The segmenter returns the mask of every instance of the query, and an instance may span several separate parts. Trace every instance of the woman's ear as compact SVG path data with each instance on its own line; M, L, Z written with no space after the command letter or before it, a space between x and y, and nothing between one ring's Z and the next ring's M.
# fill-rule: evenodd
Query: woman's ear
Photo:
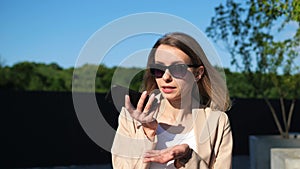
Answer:
M205 67L201 66L199 67L198 67L195 73L195 80L198 81L201 79L204 73L204 68Z

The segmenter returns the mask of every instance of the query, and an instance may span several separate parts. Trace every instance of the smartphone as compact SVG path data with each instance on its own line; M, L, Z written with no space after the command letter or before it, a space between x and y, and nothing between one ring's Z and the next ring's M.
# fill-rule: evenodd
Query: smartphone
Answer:
M126 94L129 95L131 103L136 109L137 105L142 93L128 88L120 85L113 85L110 90L105 97L105 100L110 103L114 105L119 112L124 105L125 107L125 96ZM147 97L145 101L144 100L144 108L147 103L149 98L148 94Z

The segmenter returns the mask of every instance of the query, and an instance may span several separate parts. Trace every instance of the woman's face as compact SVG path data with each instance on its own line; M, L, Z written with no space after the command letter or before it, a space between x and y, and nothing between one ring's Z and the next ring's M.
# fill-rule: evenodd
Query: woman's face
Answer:
M173 71L171 74L169 69L166 69L161 78L156 78L156 82L158 86L159 89L164 97L170 101L181 101L181 100L191 96L193 84L195 83L195 78L192 72L192 68L187 68L187 72L184 76L179 78L172 75ZM179 64L191 65L193 63L192 62L189 56L179 49L171 46L165 45L160 45L157 49L154 58L155 65L162 66L178 65Z

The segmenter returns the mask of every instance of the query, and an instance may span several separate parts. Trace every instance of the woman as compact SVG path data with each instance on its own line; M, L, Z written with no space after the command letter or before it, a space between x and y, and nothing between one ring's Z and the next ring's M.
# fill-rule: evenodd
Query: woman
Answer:
M209 62L198 42L188 35L183 33L176 32L167 34L158 40L155 44L149 55L146 72L144 78L144 91L141 96L136 108L131 104L129 96L125 96L125 107L123 107L119 117L119 124L112 148L112 157L113 167L117 169L127 169L132 168L141 169L152 168L150 169L165 168L205 168L226 169L231 168L232 148L232 136L229 121L227 116L224 112L229 108L229 98L225 81L220 74ZM147 95L151 95L145 107L143 107Z

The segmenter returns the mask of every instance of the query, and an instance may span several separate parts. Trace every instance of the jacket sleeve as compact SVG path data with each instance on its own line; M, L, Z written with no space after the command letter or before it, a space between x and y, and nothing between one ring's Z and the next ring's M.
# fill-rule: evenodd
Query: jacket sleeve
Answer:
M231 129L229 120L227 114L223 113L220 118L219 125L217 143L215 146L216 146L214 150L217 150L215 151L216 157L213 166L214 169L231 169L232 167L232 155L233 141Z
M157 136L153 142L148 139L144 133L142 126L130 116L129 112L123 107L120 113L119 118L119 123L111 151L112 155L112 163L114 169L145 169L149 168L149 163L144 163L142 157L145 151L150 150L155 148L157 140Z
M181 169L185 168L190 169L222 169L231 169L232 159L232 144L233 146L232 135L230 125L228 118L226 114L222 112L219 118L216 133L211 136L214 138L211 138L212 142L211 153L210 151L211 157L209 164L204 161L195 151L192 152L192 156L191 157L185 165L186 166L179 168ZM207 150L202 150L205 151Z

